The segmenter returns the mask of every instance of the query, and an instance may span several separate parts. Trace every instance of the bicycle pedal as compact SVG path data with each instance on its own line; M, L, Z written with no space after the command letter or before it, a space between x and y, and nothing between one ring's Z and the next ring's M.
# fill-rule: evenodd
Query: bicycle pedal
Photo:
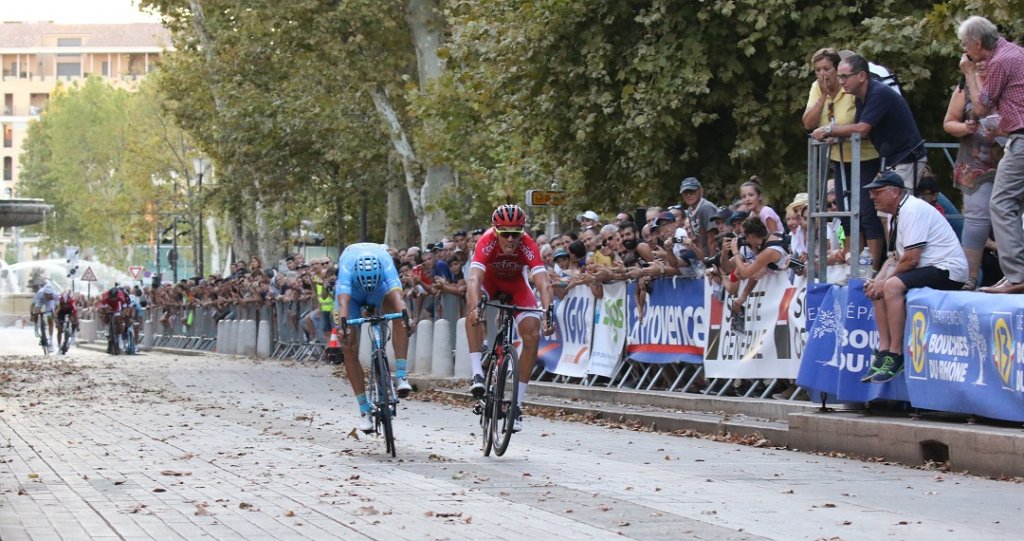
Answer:
M473 410L473 414L475 415L479 415L481 414L483 410L481 404L478 403L474 405Z

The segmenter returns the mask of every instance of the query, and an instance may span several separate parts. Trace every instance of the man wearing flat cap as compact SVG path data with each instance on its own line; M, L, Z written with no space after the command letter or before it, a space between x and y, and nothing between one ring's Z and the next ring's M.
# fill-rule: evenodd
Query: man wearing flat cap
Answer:
M689 223L689 237L694 240L694 249L700 259L710 254L715 243L715 238L718 232L712 222L712 218L718 211L717 206L705 199L701 182L696 177L687 177L681 182L679 190L680 198Z
M868 373L861 381L868 383L885 383L897 376L903 370L904 354L903 333L906 320L906 307L905 296L908 289L926 287L941 290L960 290L968 278L967 261L961 245L948 221L928 203L908 193L902 177L894 171L886 170L865 187L877 210L889 215L889 246L892 250L875 279L866 281L864 288L865 295L873 302L879 334L879 345Z

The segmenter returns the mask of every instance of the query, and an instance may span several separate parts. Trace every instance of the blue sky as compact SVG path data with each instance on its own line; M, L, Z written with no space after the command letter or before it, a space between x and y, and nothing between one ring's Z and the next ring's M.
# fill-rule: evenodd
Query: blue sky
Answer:
M137 9L138 0L0 0L0 21L52 21L60 23L117 23L140 22L160 22L158 17L144 14Z

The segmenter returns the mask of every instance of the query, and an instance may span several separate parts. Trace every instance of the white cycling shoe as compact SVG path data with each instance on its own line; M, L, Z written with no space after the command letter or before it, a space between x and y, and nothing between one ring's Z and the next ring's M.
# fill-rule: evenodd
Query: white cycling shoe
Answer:
M366 433L370 433L374 432L374 425L372 417L370 412L360 412L360 419L358 429Z
M522 429L522 415L520 414L518 415L517 415L513 423L513 432L516 433L520 432Z
M398 383L396 388L397 394L399 398L405 398L411 393L413 389L407 378L397 378Z

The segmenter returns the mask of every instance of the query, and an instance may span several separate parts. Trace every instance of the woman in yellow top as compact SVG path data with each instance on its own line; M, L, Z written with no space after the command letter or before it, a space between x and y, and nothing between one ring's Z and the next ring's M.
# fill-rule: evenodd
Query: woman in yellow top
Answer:
M832 48L823 48L814 53L811 62L816 78L811 87L807 104L802 120L806 130L811 131L820 126L854 124L856 115L855 97L844 92L839 82L837 71L841 58L840 54ZM834 174L837 210L842 211L848 209L849 180L851 173L852 151L850 142L846 141L841 144L831 146L830 159ZM860 150L861 154L860 187L870 183L880 170L879 155L869 140L865 138L861 140ZM869 215L874 216L876 212L867 192L862 190L860 202L861 216ZM844 228L849 231L849 220L842 220ZM881 242L880 238L875 241Z

